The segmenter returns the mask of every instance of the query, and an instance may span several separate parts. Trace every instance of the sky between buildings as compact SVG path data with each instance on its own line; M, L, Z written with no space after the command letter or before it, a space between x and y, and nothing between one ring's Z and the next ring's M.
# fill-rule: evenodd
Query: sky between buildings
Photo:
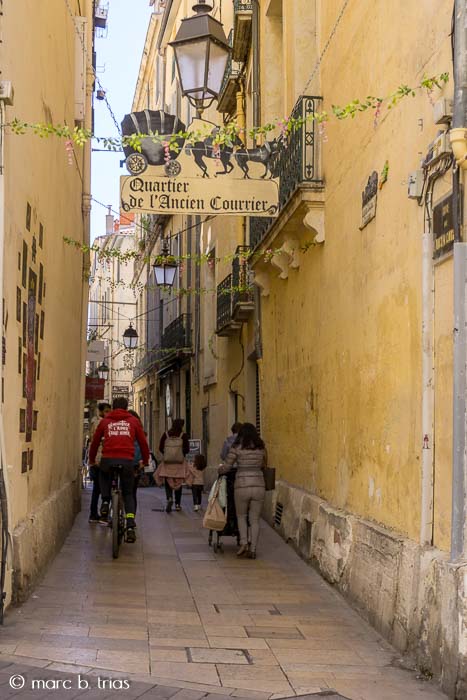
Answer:
M131 111L132 102L151 11L148 0L110 0L107 38L100 38L96 35L97 70L100 81L107 92L107 97L118 123ZM115 210L119 211L119 175L127 174L125 168L120 168L120 162L124 157L124 153L99 152L93 151L92 156L92 196L106 205L111 204ZM95 100L95 134L99 136L118 136L118 133L104 101ZM91 217L91 238L104 234L106 209L93 201ZM93 148L99 148L99 144L93 143ZM101 72L104 65L106 72Z

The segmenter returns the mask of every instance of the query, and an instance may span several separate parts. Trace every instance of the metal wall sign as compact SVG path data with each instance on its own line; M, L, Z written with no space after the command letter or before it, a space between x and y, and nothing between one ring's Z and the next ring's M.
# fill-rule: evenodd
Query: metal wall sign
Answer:
M376 214L378 187L378 174L375 170L370 176L362 194L362 222L361 220L360 230L366 227L371 220L375 218Z
M231 145L215 145L215 138L218 128L215 124L196 118L188 128L188 132L196 133L199 140L187 143L182 136L177 139L177 151L170 150L159 141L149 137L143 138L141 154L128 146L124 147L127 168L132 175L121 177L120 188L121 206L124 211L166 214L198 214L235 215L251 217L276 217L279 210L279 182L272 172L274 159L280 148L276 139L255 148L246 148L237 136ZM166 113L147 110L124 117L122 124L124 134L157 132L170 138L173 129L177 128L176 133L184 133L185 127L174 116Z
M112 388L112 395L114 399L118 396L122 396L126 398L128 398L128 396L130 392L129 386L124 385L120 386L115 384Z
M190 449L188 455L187 453L186 458L189 462L193 462L196 455L202 454L202 441L199 439L190 439L189 442Z
M433 254L434 260L452 252L454 243L454 200L452 192L451 192L436 204L433 208L433 234L434 238L433 245Z

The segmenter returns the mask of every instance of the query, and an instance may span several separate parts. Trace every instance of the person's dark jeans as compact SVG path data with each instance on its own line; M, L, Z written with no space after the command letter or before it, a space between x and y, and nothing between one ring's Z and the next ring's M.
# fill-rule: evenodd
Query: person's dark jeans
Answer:
M90 517L97 519L99 516L98 506L99 498L101 494L99 468L96 466L91 466L89 470L90 479L92 480L93 485L90 508Z
M124 504L125 510L127 517L134 517L135 511L134 480L135 480L134 467L131 460L120 460L103 458L100 463L100 484L102 500L110 503L111 494L112 472L113 468L120 467L120 483Z
M195 506L199 506L202 504L202 500L203 486L201 485L193 485L192 487L193 503Z
M136 472L136 469L135 472L134 482L133 491L134 498L135 504L134 511L135 515L137 511L137 491L139 484L141 474Z
M179 505L181 504L182 492L182 487L174 491L169 485L166 478L165 483L165 489L167 500L167 501L172 500L173 500L174 496L174 492L175 494L175 505Z

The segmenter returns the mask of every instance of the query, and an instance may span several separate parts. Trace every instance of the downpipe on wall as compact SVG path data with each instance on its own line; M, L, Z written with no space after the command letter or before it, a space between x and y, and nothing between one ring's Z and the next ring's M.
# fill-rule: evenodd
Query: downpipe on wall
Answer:
M422 545L433 545L434 457L433 423L434 407L433 337L434 295L433 250L433 239L429 226L426 226L422 241L422 424L423 444L421 462L422 460L421 511L420 540Z
M460 187L455 187L454 192L454 207L458 221L457 240L454 244L454 352L453 379L453 459L452 484L451 557L453 561L467 556L466 505L467 468L466 449L466 394L467 334L466 330L467 290L467 243L462 242L463 218L460 196ZM454 75L454 99L452 128L450 134L450 139L457 165L462 176L467 166L467 0L455 0L454 13L454 49L453 53Z

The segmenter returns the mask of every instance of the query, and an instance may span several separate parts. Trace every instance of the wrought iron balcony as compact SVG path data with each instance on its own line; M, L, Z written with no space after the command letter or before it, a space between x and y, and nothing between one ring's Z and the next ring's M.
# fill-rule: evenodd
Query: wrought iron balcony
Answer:
M250 249L248 246L238 246L235 253L235 257L232 264L232 285L233 289L232 296L232 317L234 321L245 321L254 310L255 307L253 293L250 282L250 272L248 264L248 260Z
M291 116L296 119L303 119L303 124L294 130L280 143L280 147L274 156L271 168L274 176L280 178L279 197L279 213L283 210L298 191L322 189L323 183L320 170L318 128L313 116L319 111L321 97L303 96L297 103ZM251 217L250 222L250 245L252 249L256 248L268 234L276 220L271 218Z
M249 0L234 0L234 38L232 46L232 56L235 61L245 62L251 41L252 18L253 12L253 3Z
M236 250L235 257L232 264L232 272L217 286L217 318L216 331L217 335L224 337L236 334L241 327L241 323L247 319L254 309L254 300L249 278L248 257L249 247L239 246Z
M228 59L224 76L219 95L217 110L222 113L234 114L236 108L237 80L240 74L240 67L238 63L234 62L231 54ZM228 42L232 48L233 42L233 30L229 32Z
M148 351L135 366L133 369L133 381L134 381L143 376L156 367L161 357L159 348L155 348L155 349Z
M165 328L162 337L161 350L162 360L175 353L191 353L192 348L191 333L191 318L190 314L181 314Z

